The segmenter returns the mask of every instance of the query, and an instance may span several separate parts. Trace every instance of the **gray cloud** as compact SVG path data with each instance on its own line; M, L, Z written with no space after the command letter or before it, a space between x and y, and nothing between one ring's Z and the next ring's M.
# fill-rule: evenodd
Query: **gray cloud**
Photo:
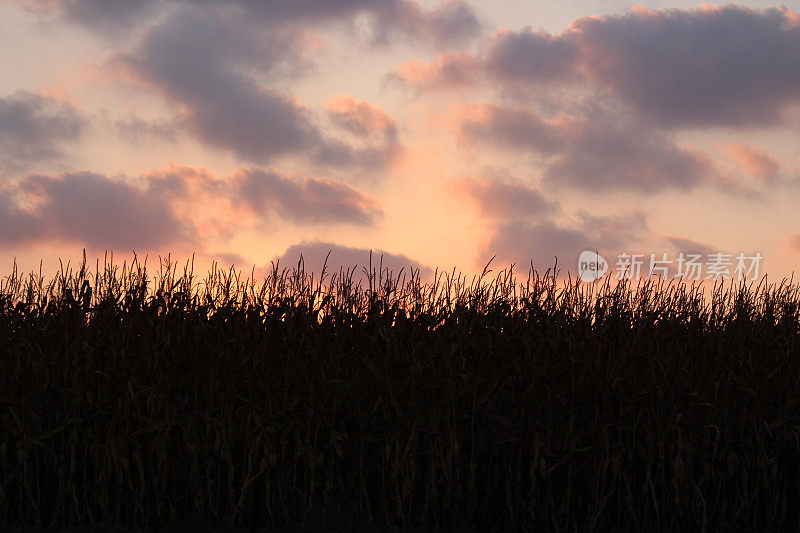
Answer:
M755 10L738 6L698 8L690 11L671 10L633 13L623 16L578 19L564 36L581 48L581 67L592 80L612 88L622 99L632 104L641 112L664 124L676 126L736 126L769 124L779 122L784 105L800 101L800 23L792 20L787 10L775 9Z
M502 180L496 179L487 179L465 178L454 182L455 188L468 194L478 206L483 216L493 219L504 219L514 217L537 217L557 213L560 209L557 203L546 198L537 190L517 180L509 179Z
M68 21L81 25L101 35L114 39L129 35L135 28L148 19L148 15L152 15L157 5L162 4L167 5L161 0L5 0L8 2L21 6L26 9L41 14L56 12Z
M143 22L150 20L172 8L193 5L208 11L236 11L245 18L273 28L288 24L298 26L346 22L361 14L367 15L371 23L371 40L375 43L385 43L396 38L429 43L438 47L462 44L476 37L482 29L482 23L468 3L461 0L448 0L428 9L415 0L260 0L256 2L249 0L230 0L224 3L202 0L167 1L163 0L12 0L17 4L38 11L58 11L67 19L110 38L117 38L121 32L127 34Z
M598 245L589 235L577 229L562 227L549 220L531 223L518 220L504 222L496 226L490 239L481 250L476 264L485 263L486 259L493 256L503 266L516 264L517 268L527 270L532 262L535 269L540 272L554 266L557 260L560 267L570 267L582 251L597 249Z
M61 9L68 19L85 25L91 29L110 37L118 35L121 30L127 32L143 21L154 12L156 2L152 0L61 0Z
M512 108L488 104L473 104L460 125L462 136L468 141L475 143L486 143L503 149L525 150L545 154L549 154L563 150L564 133L560 132L558 125L545 121L535 110L516 107Z
M265 217L276 215L286 220L302 224L346 223L367 225L375 223L383 214L375 200L346 185L326 179L300 178L293 179L274 171L268 171L251 169L237 171L233 178L233 185L240 200L246 203L255 211Z
M229 234L231 229L241 225L234 213L240 213L246 206L264 220L273 221L277 218L295 224L373 224L383 215L376 200L342 184L324 179L290 178L275 171L249 169L236 171L231 177L221 178L205 170L173 165L130 181L89 172L69 173L57 176L31 174L17 182L0 181L0 243L67 241L98 249L151 249L163 246L202 246L202 237L208 234Z
M75 242L98 249L112 248L146 249L176 242L193 242L193 228L178 219L164 200L143 190L135 185L96 174L84 172L67 174L57 177L30 174L13 189L8 186L0 198L0 218L5 222L0 237L4 242L65 241ZM22 197L30 207L23 209L15 197Z
M467 2L462 0L447 0L428 9L415 0L340 0L333 2L329 0L302 0L298 1L268 0L253 2L246 0L237 0L230 3L236 6L249 17L268 24L294 23L312 24L351 20L355 15L366 14L371 22L371 42L378 44L384 44L397 39L427 43L440 47L462 44L477 37L482 29L482 24L475 12Z
M243 210L252 211L264 222L273 222L277 219L296 224L307 225L353 224L360 225L372 225L382 217L383 213L377 200L345 184L324 178L307 178L300 176L288 176L275 169L237 169L229 176L218 176L205 169L171 165L164 169L158 169L144 177L147 192L169 200L173 204L181 204L189 208L188 213L195 212L202 206L209 208L209 203L219 204L225 202L221 215L231 219L233 212L241 214ZM237 217L233 215L233 220L212 222L214 226L222 226L234 222Z
M223 267L228 266L234 266L238 269L244 270L248 267L252 267L253 263L249 261L239 254L230 252L223 252L219 253L214 253L208 254L212 259L218 261Z
M20 208L18 204L12 196L12 192L7 189L0 189L0 242L7 244L25 243L36 240L44 234L45 228L44 219Z
M318 23L336 21L351 23L359 13L373 21L373 41L387 41L397 38L429 42L440 47L476 36L480 25L472 9L463 1L453 0L428 8L413 0L346 0L339 2L312 0L293 2L235 0L224 4L199 0L168 3L156 0L136 2L100 2L96 0L42 0L18 3L47 10L57 10L69 18L99 28L115 24L132 28L136 20L157 12L133 49L110 62L175 103L182 114L169 124L151 124L133 120L123 121L117 126L121 134L141 138L142 133L168 137L178 127L184 127L205 144L229 151L246 161L264 164L282 156L298 156L318 165L338 166L353 170L378 171L392 163L401 152L396 127L385 129L380 143L363 135L355 143L331 137L317 124L315 114L275 86L313 67L303 29Z
M192 131L204 142L232 150L239 156L258 161L266 161L278 155L308 151L321 142L321 135L312 124L305 110L290 99L262 86L252 77L244 72L247 66L257 66L266 71L276 67L286 56L291 55L294 45L287 36L238 26L240 21L199 9L184 9L163 24L148 30L135 52L121 58L121 62L135 74L157 87L169 98L183 105Z
M409 0L391 0L382 2L373 2L376 23L374 29L376 41L381 42L395 35L431 43L440 48L465 43L478 36L483 26L468 2L460 0L451 0L441 3L429 10L423 8L418 2Z
M363 267L369 268L370 262L370 249L343 246L328 242L310 241L304 241L289 247L283 254L276 258L280 267L292 268L297 266L302 256L305 271L319 277L324 262L330 251L327 264L326 279L333 273L339 274L340 268L344 271L355 268L353 278L354 282L365 281ZM410 268L418 269L422 278L428 278L433 274L433 270L401 254L393 254L380 249L372 251L372 267L377 271L381 264L384 271L388 269L396 275L402 270L408 277Z
M168 120L155 121L143 119L131 113L112 120L107 121L110 128L113 132L119 135L128 142L139 144L147 140L170 141L174 141L177 130L181 127L180 121L176 119Z
M185 113L184 122L196 137L208 144L229 150L245 160L263 163L285 155L301 156L319 164L376 169L385 166L396 156L397 144L355 145L327 136L316 124L311 112L290 97L262 84L274 80L288 69L297 69L303 62L302 44L290 30L267 27L210 9L184 8L162 24L150 29L133 52L119 56L116 62L147 84L155 88L182 107Z
M625 113L600 105L585 106L580 115L547 121L530 109L483 105L479 114L467 113L461 124L462 136L473 144L491 145L506 149L523 149L546 157L543 176L544 183L549 186L567 186L591 191L634 190L651 193L669 189L688 189L701 183L715 181L718 177L712 161L705 154L677 146L672 139L649 123Z
M564 130L562 150L550 163L544 173L544 182L549 185L566 185L586 190L601 191L620 189L651 193L669 189L687 190L701 183L714 181L717 177L713 162L708 156L699 152L680 147L668 136L659 132L649 124L632 118L599 112L592 112L572 127Z
M532 260L535 268L541 272L553 266L557 258L560 270L574 272L578 256L585 250L598 250L601 255L615 253L640 241L647 230L647 219L643 212L635 210L610 216L597 216L581 210L567 223L555 222L554 217L562 212L557 201L549 200L534 187L513 179L482 179L468 178L454 182L454 188L465 193L478 205L482 215L487 221L490 232L476 259L476 266L482 267L493 255L503 268L513 263L527 272Z
M528 26L517 32L509 31L498 33L484 60L484 66L488 74L493 78L513 82L522 82L526 83L542 81L564 80L576 77L574 68L580 52L576 44L566 39L551 35L543 31L535 32Z
M527 27L517 31L498 32L484 51L476 56L442 56L427 65L416 65L415 69L400 67L390 77L423 90L449 88L453 79L462 84L482 80L516 94L516 89L577 83L592 91L608 89L616 98L663 127L758 126L780 123L787 106L800 102L800 21L800 17L785 8L753 9L729 4L686 10L675 9L652 11L639 9L627 14L576 19L565 31L554 35Z
M699 254L706 256L717 252L718 250L709 244L698 242L685 237L675 236L670 236L665 239L675 248L677 252L682 252L688 254Z
M86 129L88 122L81 112L72 106L47 97L24 91L19 91L11 95L0 99L0 171L14 172L26 169L30 165L42 162L57 160L65 156L65 145L78 139Z
M514 263L526 271L532 262L537 271L541 272L554 266L557 260L559 270L575 273L578 257L584 250L597 251L608 259L623 251L640 240L643 233L647 228L645 216L640 212L635 211L614 216L595 216L579 212L577 224L563 225L541 216L533 220L517 218L503 220L494 226L490 239L482 248L476 264L485 263L486 259L496 255L499 262L504 265Z

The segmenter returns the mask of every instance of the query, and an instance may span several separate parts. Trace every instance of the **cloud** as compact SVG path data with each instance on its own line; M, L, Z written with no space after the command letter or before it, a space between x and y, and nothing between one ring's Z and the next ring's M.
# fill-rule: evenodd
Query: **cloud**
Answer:
M544 184L553 186L564 185L591 191L632 190L650 194L670 189L688 190L702 183L717 181L718 176L711 158L698 150L679 147L668 135L661 133L649 124L633 118L610 113L592 111L586 116L568 125L562 132L564 141L560 151L549 164L544 173Z
M132 113L127 113L123 116L112 120L107 120L110 130L119 135L128 142L139 144L147 140L174 141L177 130L180 128L180 121L176 119L156 121L147 120L139 117Z
M487 144L508 150L523 150L550 155L563 149L564 135L557 124L545 121L535 110L517 107L510 107L481 103L475 103L465 106L460 114L460 133L465 140L474 144Z
M484 59L484 65L488 75L492 78L509 82L521 82L525 83L572 79L577 75L574 68L580 52L576 44L567 39L551 35L543 31L534 32L529 26L519 31L502 30L494 35L493 42Z
M142 179L149 191L168 200L174 211L187 220L191 220L199 236L205 241L218 245L227 242L243 229L263 228L266 223L271 228L280 228L280 223L307 226L355 225L366 226L375 224L382 218L383 212L377 200L348 186L328 179L297 176L290 177L275 169L236 169L228 176L219 176L206 169L171 164L144 175Z
M39 239L46 231L44 220L40 217L21 208L13 195L13 191L6 185L0 188L0 242L7 245L32 242Z
M540 273L558 263L558 270L575 273L579 254L584 251L597 251L609 261L621 251L630 251L629 247L640 241L642 233L646 228L646 221L642 212L634 211L614 216L593 216L586 213L579 213L577 222L570 224L561 224L544 217L533 219L516 218L504 220L495 225L488 240L481 248L476 265L480 265L494 255L501 265L515 264L526 271L532 262L535 269Z
M641 211L635 210L611 216L599 216L580 210L566 222L556 222L553 217L562 213L557 201L547 199L535 187L509 177L502 179L483 179L467 178L453 181L453 189L464 194L478 205L481 215L487 220L488 238L480 247L475 265L482 268L493 255L504 268L512 263L527 270L533 260L534 267L540 271L553 266L557 257L561 270L574 272L577 259L583 250L598 250L602 256L639 242L647 228L646 216Z
M667 237L667 241L675 247L677 252L682 252L685 254L699 254L703 256L706 256L717 252L717 249L708 244L695 241L685 237L675 236Z
M374 224L383 214L376 200L345 185L327 179L290 178L274 170L238 169L231 176L220 177L205 169L172 165L132 178L113 177L87 172L68 173L57 176L31 174L18 181L0 180L0 242L7 244L37 242L73 242L97 249L125 248L138 250L171 247L203 249L216 240L228 240L240 229L250 227L259 221L278 221L306 225L356 224L361 225Z
M131 50L116 54L107 66L161 94L177 108L178 116L168 124L149 123L133 118L118 123L119 133L139 139L144 135L167 137L182 127L205 144L233 153L241 160L258 164L271 163L284 156L301 158L319 166L334 166L357 171L379 172L395 162L402 150L396 138L397 127L387 127L379 142L363 135L348 141L333 137L320 126L314 112L289 95L285 88L293 78L313 68L317 39L312 32L315 25L335 21L355 24L362 14L370 21L375 42L399 39L428 42L438 47L451 43L460 44L478 34L480 23L468 3L452 0L428 8L413 0L348 0L333 3L317 0L290 2L237 0L223 4L201 1L158 1L128 2L117 12L111 4L90 0L41 0L21 4L57 12L89 26L108 24L132 25L135 18L155 14ZM350 132L365 125L352 114L345 128ZM345 123L344 116L336 115L340 126Z
M0 99L0 171L15 172L28 169L29 165L61 159L65 157L65 147L71 142L77 140L88 127L88 121L78 109L71 105L54 99L23 91L19 91Z
M30 175L21 180L14 188L6 187L0 198L0 216L6 223L0 237L5 243L20 242L57 241L75 242L97 249L123 248L134 249L150 249L171 243L193 243L193 227L177 218L165 200L131 183L97 174L82 172L65 174L58 177Z
M109 37L116 37L121 30L127 33L132 30L154 13L157 2L150 0L62 0L60 3L62 12L70 20L80 23L93 30Z
M261 222L273 223L280 221L302 225L352 224L365 226L377 223L384 214L377 200L349 186L329 179L288 176L276 169L237 169L227 176L219 176L206 169L171 164L141 177L148 191L166 199L184 217L193 221L203 235L231 237L238 229Z
M584 210L580 210L576 213L577 219L577 225L594 238L597 246L608 247L617 247L639 241L643 231L648 230L648 223L645 213L637 209L631 209L614 215L594 215Z
M367 137L373 135L380 135L388 141L395 142L397 135L397 122L378 106L366 101L359 101L347 94L341 94L332 97L326 102L325 106L332 121L338 126L358 136Z
M207 11L237 11L239 16L273 28L291 24L295 26L310 26L349 21L362 14L370 19L370 40L375 43L386 43L399 38L444 47L463 44L477 36L482 28L482 22L468 3L460 0L448 0L428 9L415 0L304 0L299 1L271 0L228 0L224 5L206 0L167 1L163 0L11 0L17 4L38 12L58 12L69 20L110 38L116 38L120 32L128 33L139 25L174 7L198 6Z
M754 147L733 143L724 147L726 154L740 166L743 170L756 177L765 180L769 180L775 177L780 170L780 166L777 160L769 155L766 151Z
M255 77L247 73L249 67L269 72L297 53L296 45L285 33L260 31L255 26L243 27L244 22L207 10L185 8L162 24L150 29L134 51L119 58L118 62L136 77L157 88L167 97L183 107L188 125L196 136L206 143L231 150L241 157L257 161L267 161L279 155L310 151L323 142L321 134L312 123L307 110L290 98L259 84Z
M524 150L545 157L543 177L546 186L565 186L591 191L631 190L649 193L670 189L689 189L701 183L715 181L718 177L712 161L707 155L698 151L677 146L671 138L646 121L606 106L596 104L584 106L576 116L564 116L549 120L543 119L537 111L528 108L507 107L485 104L470 104L462 113L460 127L462 138L474 146L487 145L514 151Z
M263 24L278 25L287 23L308 25L327 24L338 21L349 21L359 15L366 15L370 23L370 40L375 43L382 44L401 39L408 41L426 43L439 47L445 47L463 44L477 37L482 29L482 22L469 4L461 0L452 0L441 2L430 8L426 8L416 0L341 0L334 2L327 0L306 0L289 2L282 0L265 0L257 2L246 0L235 0L227 4L235 6L246 16Z
M773 8L760 10L730 5L725 7L709 6L685 11L639 9L627 15L596 18L587 17L575 20L563 37L580 47L580 68L594 82L612 88L623 100L632 104L642 113L670 126L739 126L772 124L780 122L785 105L800 102L800 53L800 25L789 10Z
M69 21L79 24L95 32L108 37L116 38L122 33L126 35L143 22L153 13L160 0L8 0L12 3L19 5L28 10L41 14L52 12L57 12Z
M418 2L409 0L392 0L394 1L372 2L375 16L374 40L381 42L395 35L399 35L407 39L429 42L439 48L445 48L455 45L467 43L480 34L483 25L474 11L467 2L460 0L451 0L440 3L431 9L425 9Z
M360 167L368 169L378 169L388 167L403 156L404 148L400 142L397 121L380 107L367 101L360 101L347 94L340 94L327 100L325 106L330 120L338 127L367 144L363 146L354 147L342 141L330 141L326 148L320 151L317 157L317 162L343 166Z
M149 194L155 195L168 201L171 208L181 220L189 220L194 226L199 239L205 242L225 242L231 240L240 229L254 223L254 217L249 214L249 210L243 205L229 179L221 177L202 167L189 167L171 163L165 167L155 169L140 176L139 181Z
M216 261L223 267L228 267L233 266L243 271L248 267L252 267L253 263L249 261L240 254L229 252L222 252L220 253L212 253L206 254L212 261Z
M557 203L546 198L538 191L518 180L510 179L487 179L464 178L454 181L453 188L458 192L465 193L478 207L483 216L492 219L503 219L515 217L538 217L555 213L560 209Z
M560 265L574 266L581 251L597 249L597 243L587 234L577 229L561 227L548 220L540 222L527 223L522 220L505 221L496 227L490 239L481 250L476 264L484 262L484 258L495 256L503 266L514 264L519 268L528 269L532 261L535 269L540 272L554 266L557 260Z
M398 144L391 142L352 144L329 136L317 125L312 112L293 98L264 84L276 83L279 78L289 78L306 63L307 44L300 35L285 28L266 27L214 9L184 8L163 23L148 30L133 52L119 55L113 63L136 79L160 92L182 110L181 121L200 141L232 152L243 160L259 163L269 162L283 156L302 157L317 164L354 168L380 169L389 165L398 154Z
M333 272L338 275L339 271L354 270L353 280L365 282L366 278L363 274L363 267L370 268L370 249L343 246L328 242L310 241L304 241L290 247L276 259L280 267L292 268L297 266L302 254L303 263L306 273L314 273L317 279L321 273L323 264L329 253L326 269L326 280ZM372 267L377 271L381 264L384 271L388 269L396 275L402 270L409 277L411 268L418 270L423 279L428 278L433 274L433 270L426 266L401 254L394 254L378 249L372 251Z
M308 0L288 2L281 0L270 0L258 2L238 0L237 4L250 16L256 17L262 21L274 24L286 21L301 23L326 23L350 19L361 14L368 15L371 25L371 42L383 44L402 38L406 41L428 43L440 48L463 44L478 36L482 28L482 23L475 12L467 2L460 0L451 0L439 3L428 9L415 0L343 0L335 2L328 0Z
M382 216L382 212L375 200L346 185L326 179L318 178L290 178L276 171L250 170L237 170L232 179L232 184L240 200L263 217L268 217L274 214L285 220L301 224L314 224L347 223L362 225L372 225Z
M384 77L384 83L390 84L415 87L418 91L445 90L468 86L476 83L479 78L478 63L474 57L466 53L460 52L455 52L441 55L429 62L417 59L410 60L401 64Z
M422 90L450 88L455 84L484 83L504 90L536 87L576 86L591 92L604 91L662 127L761 126L782 123L787 107L800 103L800 53L800 16L786 8L753 9L729 4L723 7L709 6L687 10L652 10L637 8L628 14L577 18L561 33L551 34L526 27L518 31L503 30L496 33L480 53L473 55L442 55L429 63L417 62L401 65L389 77Z

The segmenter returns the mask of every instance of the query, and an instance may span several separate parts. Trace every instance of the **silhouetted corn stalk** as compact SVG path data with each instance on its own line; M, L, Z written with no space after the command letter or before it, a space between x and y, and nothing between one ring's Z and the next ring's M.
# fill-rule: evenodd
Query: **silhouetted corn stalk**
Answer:
M362 525L484 530L731 529L797 529L800 487L800 287L794 283L717 284L706 298L699 286L659 281L584 284L533 271L520 283L510 270L471 278L438 270L429 283L415 270L394 273L370 263L360 284L353 269L311 277L300 264L290 270L274 265L263 280L214 265L204 279L195 278L192 264L162 259L153 278L139 259L117 266L109 256L93 270L63 266L52 280L13 269L0 283L0 524L4 527L88 527L118 525L133 528L182 523L279 526Z

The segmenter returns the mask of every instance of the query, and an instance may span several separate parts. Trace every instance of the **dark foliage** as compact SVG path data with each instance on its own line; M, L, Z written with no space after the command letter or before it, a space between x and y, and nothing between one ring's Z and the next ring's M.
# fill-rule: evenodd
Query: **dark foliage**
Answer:
M352 270L316 280L299 269L273 270L262 283L232 270L212 270L205 279L194 279L190 266L163 261L152 279L136 259L129 265L63 271L52 281L14 271L0 285L0 523L4 528L112 526L130 528L192 523L240 526L346 529L355 525L400 528L498 530L797 529L800 510L800 290L795 283L717 286L706 296L695 286L654 280L616 285L558 281L549 273L517 282L510 271L469 280L456 274L436 274L434 282L422 283L417 272L396 275L374 268L363 286L354 284Z

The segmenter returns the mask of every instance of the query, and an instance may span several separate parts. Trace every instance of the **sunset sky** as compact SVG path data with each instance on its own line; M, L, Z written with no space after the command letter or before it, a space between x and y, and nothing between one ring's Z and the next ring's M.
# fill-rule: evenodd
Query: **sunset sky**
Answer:
M301 251L313 266L331 249L334 266L362 261L372 248L390 265L477 272L495 255L493 266L547 269L557 255L561 269L575 271L580 252L595 249L613 263L620 253L762 254L761 270L777 277L790 276L800 260L800 3L747 2L731 6L683 2L561 1L296 0L292 1L112 0L0 0L0 275L7 273L15 257L23 269L79 257L84 248L92 259L112 249L117 257L167 255L261 268L277 257L292 263Z

